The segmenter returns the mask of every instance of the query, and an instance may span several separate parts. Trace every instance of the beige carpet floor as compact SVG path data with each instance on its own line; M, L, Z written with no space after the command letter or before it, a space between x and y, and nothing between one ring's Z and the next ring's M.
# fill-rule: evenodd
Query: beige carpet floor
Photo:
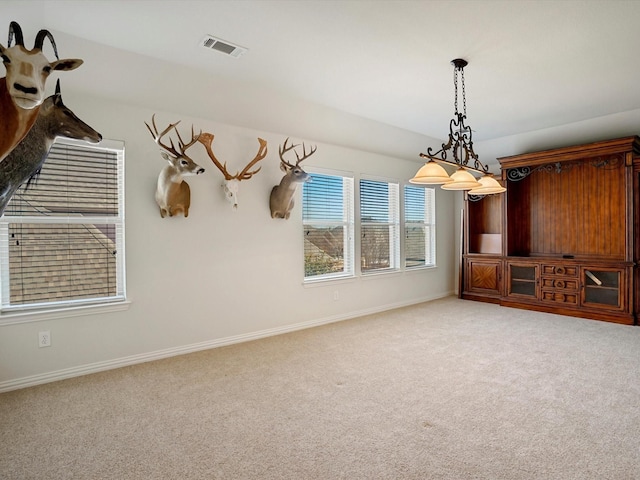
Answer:
M5 479L537 479L640 479L640 328L506 308L450 298L243 344L225 347L15 391L0 395L0 478Z

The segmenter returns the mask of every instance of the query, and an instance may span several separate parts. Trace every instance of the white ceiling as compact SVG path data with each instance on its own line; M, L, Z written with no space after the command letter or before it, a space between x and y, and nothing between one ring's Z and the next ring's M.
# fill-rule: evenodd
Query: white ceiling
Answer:
M486 141L618 113L640 109L640 63L637 59L640 42L640 1L608 0L504 0L261 0L151 1L129 0L54 1L5 2L0 5L4 27L26 8L31 8L33 25L23 25L25 37L32 38L38 28L45 28L100 44L203 71L229 81L319 104L417 133L441 139L446 137L453 112L453 69L449 61L460 56L470 63L465 70L468 124L473 128L475 141ZM238 60L202 48L199 43L207 33L250 49ZM640 133L640 125L620 125L621 134ZM74 55L72 49L60 47L62 57Z

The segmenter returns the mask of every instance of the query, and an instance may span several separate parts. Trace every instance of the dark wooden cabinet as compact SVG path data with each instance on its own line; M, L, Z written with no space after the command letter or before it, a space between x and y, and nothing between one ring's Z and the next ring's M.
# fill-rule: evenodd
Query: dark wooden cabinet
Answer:
M635 136L582 145L501 158L502 182L507 188L507 193L482 197L465 196L464 234L461 296L468 299L493 302L503 305L636 325L640 299L640 272L638 268L640 257L640 137Z
M467 272L465 290L468 296L472 296L485 301L497 303L501 293L502 262L500 258L479 258L467 257L466 262L465 271Z

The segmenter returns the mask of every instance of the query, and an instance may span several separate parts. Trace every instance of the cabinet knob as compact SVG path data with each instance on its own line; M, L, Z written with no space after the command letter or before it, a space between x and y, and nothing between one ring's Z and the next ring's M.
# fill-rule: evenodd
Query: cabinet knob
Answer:
M565 288L565 282L561 280L557 280L555 283L555 286L558 288Z
M555 273L561 275L565 274L565 268L561 266L555 268Z

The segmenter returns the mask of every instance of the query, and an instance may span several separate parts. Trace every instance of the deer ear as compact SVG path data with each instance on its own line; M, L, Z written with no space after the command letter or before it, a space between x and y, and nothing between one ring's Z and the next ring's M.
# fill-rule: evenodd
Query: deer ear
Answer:
M171 164L173 164L173 160L174 158L167 153L163 151L160 152L160 153L162 157L166 160Z
M280 169L284 172L286 173L288 170L287 165L282 162L280 164Z

